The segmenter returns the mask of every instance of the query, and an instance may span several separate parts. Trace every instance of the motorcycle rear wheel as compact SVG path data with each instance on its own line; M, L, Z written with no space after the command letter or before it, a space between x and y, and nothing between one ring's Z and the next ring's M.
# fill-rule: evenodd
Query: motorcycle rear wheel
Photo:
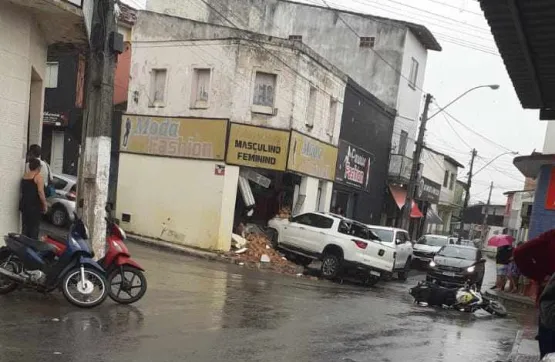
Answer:
M142 298L146 292L147 288L147 281L142 271L134 267L125 264L124 266L115 268L108 276L108 293L111 299L120 304L131 304L136 302Z
M488 305L484 308L488 313L502 317L504 317L508 314L506 309L502 304L497 301L493 300L491 300Z
M9 278L4 276L0 276L0 295L8 294L14 291L19 287L19 283ZM4 268L9 271L15 273L19 273L17 266L14 261L6 262L9 257L11 256L11 252L7 250L0 250L0 267Z

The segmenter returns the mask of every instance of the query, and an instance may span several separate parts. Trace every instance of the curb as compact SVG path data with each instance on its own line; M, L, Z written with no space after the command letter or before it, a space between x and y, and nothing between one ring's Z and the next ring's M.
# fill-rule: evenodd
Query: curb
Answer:
M510 362L516 362L520 345L522 342L523 330L521 329L517 331L513 345L507 361Z
M486 290L484 294L488 297L495 300L503 300L504 302L508 302L512 304L518 304L519 306L523 306L531 308L535 308L535 304L533 300L530 299L530 300L506 294L505 293L501 294L496 292L492 292L491 290Z
M164 241L154 239L132 234L128 234L128 237L126 241L154 248L161 250L180 254L200 259L220 262L230 264L235 264L235 261L227 257L222 253L201 250Z

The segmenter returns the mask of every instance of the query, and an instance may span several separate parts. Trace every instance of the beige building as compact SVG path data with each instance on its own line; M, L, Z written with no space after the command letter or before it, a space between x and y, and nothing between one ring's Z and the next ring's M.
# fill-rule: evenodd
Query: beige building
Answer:
M286 204L297 212L320 210L328 210L332 193L346 77L311 49L297 42L253 34L221 26L212 25L141 11L133 30L133 49L127 115L123 116L118 179L117 212L125 229L132 233L207 249L229 250L232 229L242 217L263 224Z
M0 84L0 141L0 182L4 187L0 197L0 234L18 230L20 222L18 208L19 183L24 167L25 154L29 144L41 144L42 117L44 88L57 81L57 72L47 65L47 45L59 43L70 43L86 46L87 42L86 19L90 19L92 0L43 0L39 1L19 0L0 0Z

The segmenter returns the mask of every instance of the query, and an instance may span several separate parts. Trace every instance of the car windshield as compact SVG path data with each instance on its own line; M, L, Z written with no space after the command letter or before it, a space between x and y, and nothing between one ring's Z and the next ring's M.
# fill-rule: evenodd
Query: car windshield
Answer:
M476 250L471 248L463 248L452 246L445 246L439 251L437 255L452 258L468 260L476 260Z
M380 229L370 228L379 238L381 241L388 242L393 242L394 233L392 230L388 230Z
M448 244L448 238L446 237L429 235L425 235L418 240L417 243L418 244L433 246L443 246L447 244Z

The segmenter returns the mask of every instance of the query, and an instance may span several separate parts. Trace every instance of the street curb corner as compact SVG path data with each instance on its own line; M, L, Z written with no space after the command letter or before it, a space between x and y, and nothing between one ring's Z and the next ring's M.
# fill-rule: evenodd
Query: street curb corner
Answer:
M522 329L521 329L517 331L513 345L507 361L510 362L516 362L516 358L517 358L520 345L522 341L523 331Z
M504 302L515 304L529 308L534 308L535 304L533 300L526 300L515 297L508 295L502 294L488 290L487 289L484 293L486 297L496 300L501 300Z

